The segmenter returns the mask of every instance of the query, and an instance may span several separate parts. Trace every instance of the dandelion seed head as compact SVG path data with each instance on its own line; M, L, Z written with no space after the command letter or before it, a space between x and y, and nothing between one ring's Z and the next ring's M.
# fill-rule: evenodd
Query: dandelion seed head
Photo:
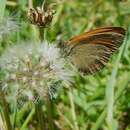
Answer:
M60 51L56 46L52 44L48 44L44 42L45 43L39 44L31 44L33 43L20 44L8 49L7 50L1 57L0 60L0 68L10 75L2 82L6 82L8 84L18 84L20 89L25 91L29 90L34 94L38 95L43 98L45 96L49 94L52 98L59 88L58 86L62 86L62 82L69 84L72 82L74 74L71 67L68 64L64 58L60 55ZM22 94L24 95L23 92L22 90Z

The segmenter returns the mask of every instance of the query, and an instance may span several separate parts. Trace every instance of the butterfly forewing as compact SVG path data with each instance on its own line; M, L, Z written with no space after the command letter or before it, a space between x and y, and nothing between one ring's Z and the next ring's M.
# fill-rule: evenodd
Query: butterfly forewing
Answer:
M82 34L73 38L67 42L67 45L70 49L69 56L73 64L81 71L88 74L92 74L98 71L104 67L107 62L108 62L111 55L114 52L118 49L123 42L124 37L125 35L125 31L123 28L119 27L108 27L104 28L101 28L88 32Z

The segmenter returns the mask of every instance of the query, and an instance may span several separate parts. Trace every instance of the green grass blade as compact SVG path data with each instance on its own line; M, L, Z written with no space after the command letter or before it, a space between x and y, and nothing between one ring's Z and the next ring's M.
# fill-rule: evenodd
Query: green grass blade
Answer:
M123 53L123 51L125 48L126 44L124 43L120 50L119 54L115 63L115 65L112 71L112 73L107 85L106 90L106 95L107 109L107 119L108 127L111 127L108 129L113 130L113 125L114 127L113 120L113 113L114 99L114 89L116 82L116 78L118 71L118 69L121 57Z

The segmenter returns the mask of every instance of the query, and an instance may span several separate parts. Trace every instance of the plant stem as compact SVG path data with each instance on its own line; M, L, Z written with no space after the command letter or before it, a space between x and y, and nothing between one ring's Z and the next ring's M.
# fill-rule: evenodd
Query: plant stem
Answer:
M32 118L35 112L35 107L33 107L29 115L23 124L21 128L21 130L24 130L27 125Z
M35 104L36 110L36 114L38 121L40 129L41 130L45 130L46 128L46 127L43 115L42 109L42 105L39 103L37 104Z
M13 130L12 129L9 113L9 110L8 105L6 101L5 96L3 92L0 92L0 96L2 100L1 99L2 103L3 113L4 119L6 123L6 127L8 127L5 129L9 130Z
M42 10L45 11L46 0L44 0L42 4Z
M28 0L28 6L29 8L33 8L33 1L32 0Z
M49 130L54 130L53 117L53 106L52 101L49 96L49 94L46 99L47 113L48 118L48 122Z

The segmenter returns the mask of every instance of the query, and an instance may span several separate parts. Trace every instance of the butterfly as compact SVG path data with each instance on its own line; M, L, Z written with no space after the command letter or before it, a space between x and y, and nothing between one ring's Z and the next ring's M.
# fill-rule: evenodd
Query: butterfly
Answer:
M86 32L77 36L76 36L64 43L65 48L66 52L65 50L66 53L73 65L77 67L79 71L83 72L85 74L93 74L98 71L102 69L106 64L109 60L112 54L120 47L123 42L125 35L125 29L124 29L121 27L103 27L87 32Z

